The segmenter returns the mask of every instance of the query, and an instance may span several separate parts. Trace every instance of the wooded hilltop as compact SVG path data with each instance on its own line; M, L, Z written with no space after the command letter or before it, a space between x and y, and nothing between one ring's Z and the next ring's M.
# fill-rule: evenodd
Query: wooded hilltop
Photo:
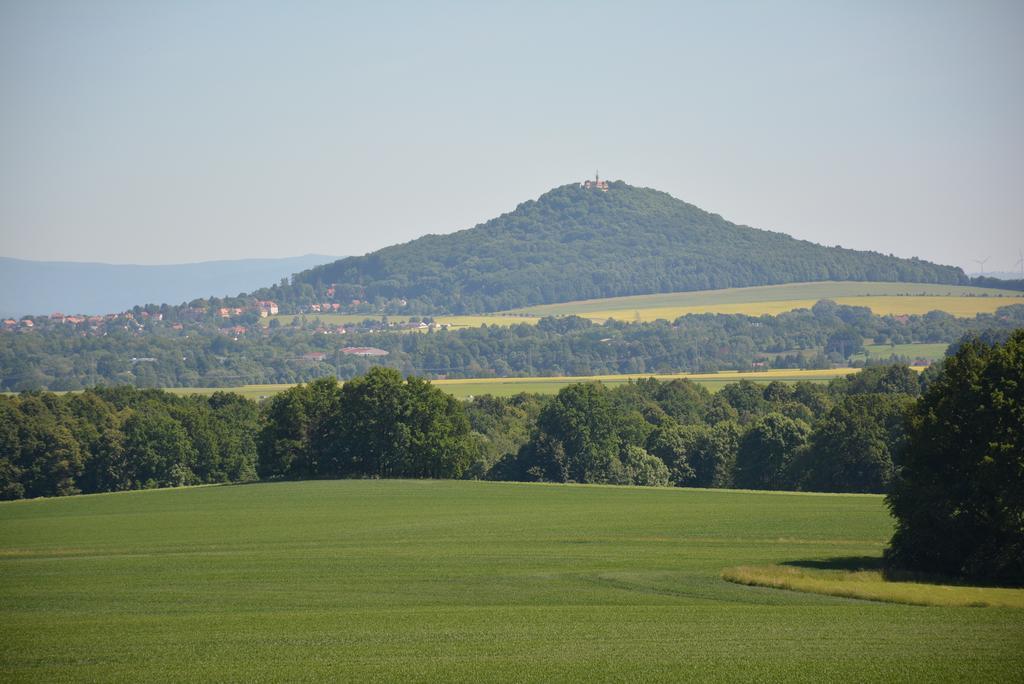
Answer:
M258 291L257 296L289 303L324 295L327 291L347 309L368 302L379 309L396 313L483 313L540 304L627 295L831 280L969 284L969 278L958 268L871 252L823 246L778 233L738 225L659 191L615 181L604 192L574 184L561 186L522 204L513 211L475 227L447 235L428 235L404 244L388 247L364 256L347 258L294 275L290 284Z

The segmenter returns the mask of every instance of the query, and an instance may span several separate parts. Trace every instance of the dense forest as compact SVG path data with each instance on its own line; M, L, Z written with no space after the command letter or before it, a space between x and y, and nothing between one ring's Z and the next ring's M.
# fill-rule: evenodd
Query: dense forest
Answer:
M385 332L332 334L314 318L296 320L292 326L253 327L238 334L196 324L181 327L117 320L87 334L77 327L43 320L34 329L0 333L0 391L76 390L102 384L127 384L139 387L229 387L250 384L306 382L321 377L353 378L375 365L394 367L403 373L433 377L498 377L673 372L822 367L844 362L868 340L880 344L920 342L952 342L969 333L1010 329L1024 325L1024 306L1012 305L968 320L937 311L919 316L874 316L868 308L842 306L825 299L813 307L773 316L690 314L673 322L633 323L610 321L600 326L580 317L543 318L538 325L486 326L469 329L420 333ZM376 347L388 353L385 357L368 358L343 352L350 347Z
M606 193L574 184L558 187L504 215L470 229L446 235L429 235L359 257L350 257L294 275L291 282L254 293L259 297L288 303L328 293L346 308L368 302L396 313L482 313L538 304L627 295L830 280L966 284L970 281L959 268L838 247L826 247L778 233L737 225L659 191L612 181Z

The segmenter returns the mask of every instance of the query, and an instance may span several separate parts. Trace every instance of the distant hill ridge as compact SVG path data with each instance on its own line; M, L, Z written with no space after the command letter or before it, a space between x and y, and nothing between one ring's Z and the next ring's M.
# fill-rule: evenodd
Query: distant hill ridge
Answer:
M0 316L40 315L59 311L64 313L99 314L117 312L148 303L180 303L203 297L232 295L251 290L339 257L312 254L298 257L228 260L166 265L136 265L75 262L34 261L0 257Z
M397 312L414 311L477 313L541 304L628 295L817 281L873 281L969 284L969 279L960 268L837 247L827 247L778 233L738 225L660 191L615 181L604 188L577 184L561 186L518 206L515 210L470 229L446 235L429 235L359 257L350 257L296 274L292 286L308 285L348 306L354 300ZM267 289L256 294L275 295Z

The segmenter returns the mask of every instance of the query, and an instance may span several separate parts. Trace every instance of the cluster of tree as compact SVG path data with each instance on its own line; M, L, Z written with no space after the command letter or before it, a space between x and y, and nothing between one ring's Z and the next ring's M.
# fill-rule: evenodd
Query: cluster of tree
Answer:
M508 213L471 229L447 235L430 235L363 256L347 258L294 275L291 284L257 292L257 296L289 302L331 290L341 303L373 301L386 305L404 302L398 312L483 313L537 304L626 295L827 280L878 281L966 284L969 280L959 268L836 247L825 247L777 233L737 225L659 191L612 182L607 193L571 185L556 188Z
M1004 279L981 275L970 278L971 285L988 288L1020 291L1024 291L1024 278L1018 279Z
M912 407L901 466L887 500L898 526L886 555L890 566L895 569L1024 585L1024 328L1006 336L1004 341L978 338L959 345L954 355L948 357L918 402Z
M255 403L231 393L216 393L209 397L180 397L161 391L119 387L95 389L76 394L26 393L16 396L0 396L0 498L7 499L249 480L256 479L256 438L259 411Z
M906 366L866 368L862 373L826 385L803 382L791 385L776 382L764 386L745 381L729 385L715 395L687 380L660 382L651 378L610 389L598 384L572 384L542 406L516 451L502 455L485 452L487 478L541 481L855 492L884 492L893 478L904 436L903 416L919 391L921 379ZM495 419L502 400L485 399L490 422L508 428ZM523 398L507 401L507 414L522 415ZM474 401L468 408L472 424L479 409ZM483 433L485 445L493 439L491 432Z
M140 335L127 330L113 330L102 336L84 336L60 327L42 334L0 333L0 391L75 390L99 384L130 384L141 387L227 387L251 384L307 382L326 375L347 379L364 373L374 362L396 368L404 374L457 377L488 377L666 372L711 372L724 369L743 370L766 366L782 368L828 367L859 351L866 339L877 343L950 342L970 333L991 329L1009 330L1024 324L1024 305L1009 306L971 319L957 318L938 311L911 317L875 316L865 307L841 306L824 299L812 308L771 316L691 314L670 322L632 323L609 321L600 326L578 317L543 319L538 325L482 326L478 328L417 334L377 333L322 334L298 324L231 337L214 330L159 330ZM341 352L343 346L383 348L389 355L371 360ZM307 356L307 352L325 352L325 359Z
M281 392L267 402L259 438L259 474L265 478L307 479L311 478L368 477L460 478L473 459L474 443L470 436L470 426L460 402L422 378L410 377L405 381L396 370L376 367L363 376L341 385L334 378L325 378Z

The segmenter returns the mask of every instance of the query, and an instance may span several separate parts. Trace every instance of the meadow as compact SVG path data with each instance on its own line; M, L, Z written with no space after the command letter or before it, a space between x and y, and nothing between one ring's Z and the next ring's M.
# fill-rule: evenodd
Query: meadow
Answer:
M758 315L774 315L800 308L810 308L821 299L828 298L844 305L869 307L876 315L922 314L938 309L959 317L972 317L979 313L991 313L1002 306L1024 303L1024 296L1010 291L966 286L904 283L860 282L816 282L689 292L665 293L579 301L529 307L514 310L505 313L540 316L577 315L601 322L610 318L626 321L672 320L686 314L707 313Z
M910 343L908 344L865 344L865 356L869 358L886 359L894 355L907 357L912 360L921 359L932 361L943 359L949 346L947 343Z
M919 607L739 585L721 579L723 567L829 561L879 556L893 528L881 497L482 482L349 480L201 487L0 503L0 603L3 607L1 665L5 680L260 681L315 679L358 681L680 681L855 681L1020 680L1024 667L1024 610L1008 608Z
M460 399L487 394L498 396L510 396L521 393L555 394L567 385L583 382L601 382L611 387L624 384L631 380L654 377L660 380L688 379L707 388L710 392L716 392L727 384L746 379L761 383L776 381L785 382L807 381L812 382L827 382L834 378L857 372L858 369L844 368L813 370L774 370L745 372L733 371L705 374L620 374L612 375L463 379L432 380L431 383ZM271 396L294 386L293 384L255 384L236 387L214 388L166 388L166 391L181 395L197 394L208 395L218 391L228 391L237 393L251 399L259 399Z

